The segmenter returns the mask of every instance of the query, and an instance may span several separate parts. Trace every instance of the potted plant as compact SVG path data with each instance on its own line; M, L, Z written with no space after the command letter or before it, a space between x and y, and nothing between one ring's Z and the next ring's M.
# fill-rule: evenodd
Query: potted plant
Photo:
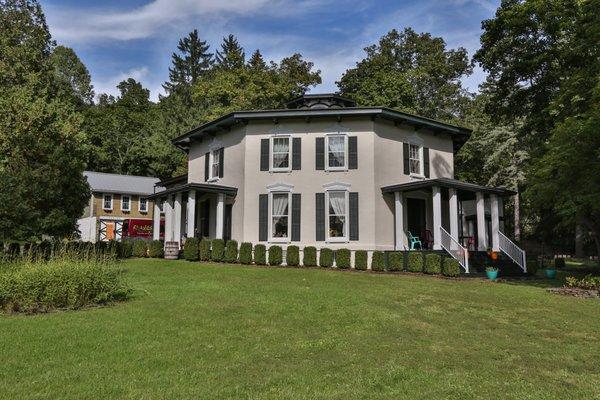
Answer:
M487 278L493 281L497 279L498 273L498 268L494 266L489 266L487 267L486 268L486 272Z
M554 263L553 262L549 262L549 263L545 270L545 276L550 279L555 279L557 271Z

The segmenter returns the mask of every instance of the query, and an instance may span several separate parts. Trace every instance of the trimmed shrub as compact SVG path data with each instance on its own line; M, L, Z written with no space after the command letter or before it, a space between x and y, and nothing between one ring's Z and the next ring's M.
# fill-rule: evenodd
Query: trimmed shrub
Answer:
M287 247L286 254L286 264L289 266L298 266L300 262L299 250L299 246L291 245Z
M252 244L247 242L243 242L240 246L239 251L239 260L241 264L252 264Z
M238 245L237 241L233 240L229 240L226 244L224 259L225 262L232 263L237 263L238 261Z
M385 254L381 251L374 251L372 255L371 266L371 270L374 271L384 271L385 267Z
M392 252L388 253L388 270L391 271L399 271L403 270L403 256L402 252Z
M262 244L256 244L254 247L254 263L258 265L266 265L266 246Z
M565 268L565 259L563 258L556 258L554 261L554 265L556 269L561 269Z
M459 276L461 272L461 268L459 263L456 259L449 257L445 257L443 261L443 264L442 273L444 276L453 277Z
M351 264L351 254L350 250L346 249L340 249L335 252L335 259L337 268L344 269L346 269L350 268Z
M320 251L319 262L319 266L324 267L332 267L333 265L333 252L331 249L327 248L322 248Z
M424 272L427 274L440 274L441 272L441 256L437 254L427 254L425 257L425 265Z
M133 256L136 257L146 257L147 255L147 242L141 239L136 239L133 243Z
M121 258L129 258L133 256L133 241L132 241L128 239L121 241L120 243L119 249L120 247L119 256Z
M199 259L202 261L209 261L211 258L211 240L207 238L202 238L200 242L199 249Z
M355 250L355 255L354 266L356 270L367 270L368 262L368 255L367 251L361 250L357 250L356 252Z
M219 262L223 261L224 256L225 244L223 239L213 239L212 242L211 256L211 260L215 262Z
M183 255L185 260L192 261L197 261L199 258L199 241L196 237L191 237L186 239L184 246Z
M152 240L148 245L148 253L149 257L154 258L162 258L164 255L164 246L162 241L158 240Z
M317 252L316 248L312 246L309 246L304 248L303 255L303 265L306 267L312 267L317 266Z
M408 252L408 255L407 270L411 272L422 272L423 270L423 254L420 252Z
M268 255L269 265L274 266L278 266L282 264L282 250L281 246L275 245L269 247Z

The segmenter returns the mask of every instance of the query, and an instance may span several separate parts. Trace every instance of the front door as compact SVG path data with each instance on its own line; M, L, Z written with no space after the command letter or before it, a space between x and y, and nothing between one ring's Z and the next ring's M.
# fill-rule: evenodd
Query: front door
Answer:
M407 198L407 229L413 236L417 236L423 239L422 234L426 229L426 201L423 199Z

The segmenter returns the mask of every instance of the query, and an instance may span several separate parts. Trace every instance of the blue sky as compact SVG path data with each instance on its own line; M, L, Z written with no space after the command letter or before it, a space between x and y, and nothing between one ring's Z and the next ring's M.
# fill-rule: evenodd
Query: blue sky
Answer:
M230 33L235 34L248 55L258 47L266 59L277 61L298 51L308 60L313 61L316 69L320 69L324 81L311 92L329 92L338 90L335 83L346 69L355 65L364 55L363 47L374 43L389 30L411 27L418 32L429 32L445 39L449 47L465 47L471 56L478 47L482 20L493 17L499 1L493 0L384 0L380 1L346 0L137 0L126 1L110 0L100 2L87 0L41 0L53 38L60 44L72 47L90 70L96 92L116 93L116 83L128 77L136 78L151 90L151 98L156 99L162 90L161 85L168 77L168 68L179 39L195 28L199 30L201 37L212 45L212 50L219 46L222 37ZM477 68L473 75L464 80L464 86L474 91L486 75Z

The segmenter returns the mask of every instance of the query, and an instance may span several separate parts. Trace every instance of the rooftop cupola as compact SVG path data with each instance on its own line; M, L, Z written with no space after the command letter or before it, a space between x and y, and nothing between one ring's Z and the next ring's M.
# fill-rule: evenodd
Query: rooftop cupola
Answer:
M306 94L293 99L285 104L288 109L320 109L339 108L356 107L356 101L334 94Z

